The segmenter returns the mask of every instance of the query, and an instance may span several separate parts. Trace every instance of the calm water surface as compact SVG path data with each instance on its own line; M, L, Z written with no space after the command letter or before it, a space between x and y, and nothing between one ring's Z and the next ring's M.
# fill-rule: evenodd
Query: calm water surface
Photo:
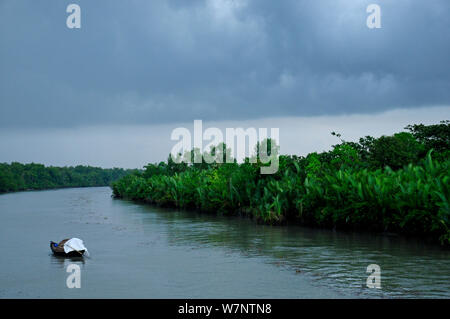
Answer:
M275 227L259 225L250 220L160 209L112 199L110 188L76 188L0 195L0 298L264 298L354 298L439 297L450 298L450 251L414 240L376 235L352 234L298 227ZM69 260L50 255L49 240L58 241L68 237L78 237L83 239L91 254L90 258ZM71 262L81 265L81 289L70 289L66 287L67 267ZM369 264L378 264L381 268L381 289L365 289L367 276L366 269Z

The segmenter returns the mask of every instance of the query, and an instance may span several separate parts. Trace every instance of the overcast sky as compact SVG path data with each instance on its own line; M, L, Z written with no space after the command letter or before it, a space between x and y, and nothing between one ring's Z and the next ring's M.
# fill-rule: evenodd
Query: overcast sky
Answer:
M0 0L0 161L44 162L71 165L75 159L86 164L133 167L142 163L165 159L170 145L170 130L197 118L221 125L261 124L268 119L281 119L280 136L296 136L299 125L310 128L310 136L329 132L332 123L354 135L366 135L363 127L356 133L353 119L358 115L368 126L395 113L398 120L397 131L403 129L404 120L434 122L450 118L450 0L314 0L253 0L170 1L122 0L39 0ZM66 8L72 2L81 6L81 29L68 29ZM366 8L372 2L381 6L381 29L368 29ZM148 153L136 152L120 157L117 150L139 141L155 141L145 145L154 151L147 159ZM281 148L292 152L294 146L303 148L295 153L303 153L310 141L302 135L305 148L291 141ZM114 150L115 133L126 130L128 138L119 140L124 144ZM379 125L375 135L392 133L393 126ZM11 145L12 141L35 141L26 149ZM88 152L90 143L100 140L105 145ZM328 127L318 124L323 117L331 119ZM76 134L84 138L73 140Z

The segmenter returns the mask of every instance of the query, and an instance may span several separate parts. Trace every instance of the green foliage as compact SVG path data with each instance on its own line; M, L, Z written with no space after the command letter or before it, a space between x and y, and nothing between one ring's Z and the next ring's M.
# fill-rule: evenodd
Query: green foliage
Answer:
M132 171L117 168L109 169L105 169L87 166L65 167L46 167L41 164L23 164L15 162L10 164L0 163L0 193L27 190L34 190L54 188L67 187L104 186L110 185L110 183L123 177Z
M430 125L427 126L422 124L409 125L406 127L418 141L424 145L427 151L433 148L437 152L448 151L450 148L450 120L442 121L441 120L440 124Z
M450 161L448 157L433 160L431 150L422 155L427 146L413 134L405 132L378 138L367 136L356 143L343 141L328 152L309 154L305 157L289 156L279 156L279 171L272 175L260 175L260 162L252 163L248 158L242 164L234 163L193 165L161 163L157 165L149 164L144 172L127 176L112 184L114 196L166 206L195 209L206 212L221 212L225 214L247 214L266 223L277 224L292 221L306 225L342 229L356 229L376 231L385 231L425 236L438 240L443 244L450 244L449 172ZM441 149L439 155L449 150Z
M383 168L386 166L396 169L400 168L409 163L414 163L418 161L425 148L422 144L417 141L412 134L404 132L395 134L392 136L383 136L377 139L375 139L369 147L369 159L371 166Z
M426 146L414 137L414 135L406 132L402 132L389 136L383 136L376 138L369 136L359 139L359 143L342 141L342 144L334 145L332 151L321 154L326 162L333 162L337 164L356 167L376 169L388 166L393 169L398 169L410 163L418 163L426 154L427 150ZM333 132L332 135L341 136Z

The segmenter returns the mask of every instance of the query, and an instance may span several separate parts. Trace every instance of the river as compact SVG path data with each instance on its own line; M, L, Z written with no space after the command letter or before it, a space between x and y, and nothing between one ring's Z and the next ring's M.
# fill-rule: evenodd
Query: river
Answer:
M418 298L429 297L450 298L450 251L415 240L392 236L340 232L291 226L283 227L260 225L249 219L163 209L111 198L111 190L106 187L96 188L80 188L0 194L0 298L399 298ZM58 258L50 253L49 240L58 241L68 237L83 238L91 256L82 260ZM366 288L366 280L369 275L366 271L369 264L378 264L381 269L381 289ZM67 268L70 263L79 264L81 271L81 288L67 288L66 281L68 275Z

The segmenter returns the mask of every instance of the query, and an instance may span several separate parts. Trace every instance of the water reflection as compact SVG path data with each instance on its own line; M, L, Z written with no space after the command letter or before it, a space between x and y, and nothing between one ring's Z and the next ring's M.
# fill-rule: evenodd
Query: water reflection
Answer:
M67 268L67 266L71 264L75 264L84 265L85 261L83 257L68 257L56 256L52 254L49 254L49 255L51 259L50 263L54 265L56 265L60 268L68 269Z
M288 269L296 273L308 274L317 280L343 290L351 289L357 294L363 296L398 297L450 297L450 252L436 245L425 244L417 239L409 239L397 236L389 236L377 234L351 233L300 227L296 226L282 227L259 225L249 219L200 214L193 212L180 212L146 206L145 210L149 213L158 215L161 224L165 225L168 242L174 246L204 247L212 246L225 248L231 252L239 252L242 256L250 258L264 257L268 263ZM366 267L370 264L381 265L383 290L366 289Z

